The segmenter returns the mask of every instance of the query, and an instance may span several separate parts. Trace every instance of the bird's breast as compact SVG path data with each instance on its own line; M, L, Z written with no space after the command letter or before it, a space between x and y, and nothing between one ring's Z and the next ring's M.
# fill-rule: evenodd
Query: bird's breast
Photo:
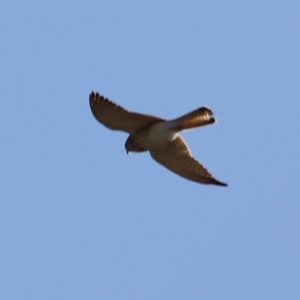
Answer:
M170 129L167 122L159 122L154 124L149 128L145 131L140 133L137 139L138 144L143 148L149 150L155 148L164 146L167 143L174 140L177 136L178 134L174 131L170 130Z

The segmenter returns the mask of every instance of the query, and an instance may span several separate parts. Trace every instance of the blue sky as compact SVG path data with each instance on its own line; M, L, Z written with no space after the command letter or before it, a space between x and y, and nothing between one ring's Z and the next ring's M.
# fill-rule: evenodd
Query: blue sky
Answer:
M1 300L47 299L300 299L300 235L299 135L300 87L300 4L295 1L16 1L5 1L1 4L0 93L1 172L0 177L0 252ZM165 169L152 160L148 153L126 155L124 144L128 135L106 129L93 118L88 103L88 96L93 89L128 109L167 118L174 118L204 105L212 108L218 120L217 124L182 133L193 153L216 178L229 184L228 188L200 185L181 178Z

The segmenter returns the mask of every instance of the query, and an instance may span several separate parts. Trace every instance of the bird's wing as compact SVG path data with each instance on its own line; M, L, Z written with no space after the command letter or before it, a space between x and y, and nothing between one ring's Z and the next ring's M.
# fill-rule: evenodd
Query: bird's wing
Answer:
M163 147L158 148L150 150L150 154L154 160L166 167L168 169L183 177L196 182L206 184L211 184L223 186L227 186L227 184L219 181L214 178L199 162L192 157L190 151L188 147L182 138L179 136L174 140L168 143Z
M140 129L147 126L159 121L165 121L157 117L136 113L130 112L97 93L92 92L89 97L90 106L93 114L96 119L105 126L110 129L115 130L119 130L124 131L130 134L134 134Z

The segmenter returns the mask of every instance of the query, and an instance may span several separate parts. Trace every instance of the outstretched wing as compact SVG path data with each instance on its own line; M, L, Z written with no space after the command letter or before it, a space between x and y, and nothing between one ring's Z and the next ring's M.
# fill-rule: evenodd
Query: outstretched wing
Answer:
M97 93L92 92L89 97L90 106L93 114L96 119L105 126L110 129L115 130L119 130L124 131L130 134L136 133L139 129L152 124L159 121L163 121L165 120L156 117L137 113L130 112Z
M176 139L168 143L163 147L158 148L150 150L150 154L154 160L166 167L168 169L183 177L196 182L206 184L212 184L222 186L227 186L227 184L219 181L214 178L199 162L192 157L188 147L182 138L179 135Z

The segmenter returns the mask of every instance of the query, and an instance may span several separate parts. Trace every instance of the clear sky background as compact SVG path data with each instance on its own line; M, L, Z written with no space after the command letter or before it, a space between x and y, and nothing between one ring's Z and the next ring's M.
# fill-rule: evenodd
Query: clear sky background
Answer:
M2 1L0 16L0 131L1 136L0 209L0 296L2 300L71 299L300 299L300 184L300 98L300 1L26 1ZM201 185L184 179L168 171L152 160L148 153L126 155L124 144L128 135L106 129L93 118L87 99L92 90L97 91L129 110L151 114L166 118L174 118L204 105L212 108L218 120L217 124L182 133L193 153L216 178L229 184L229 188Z

